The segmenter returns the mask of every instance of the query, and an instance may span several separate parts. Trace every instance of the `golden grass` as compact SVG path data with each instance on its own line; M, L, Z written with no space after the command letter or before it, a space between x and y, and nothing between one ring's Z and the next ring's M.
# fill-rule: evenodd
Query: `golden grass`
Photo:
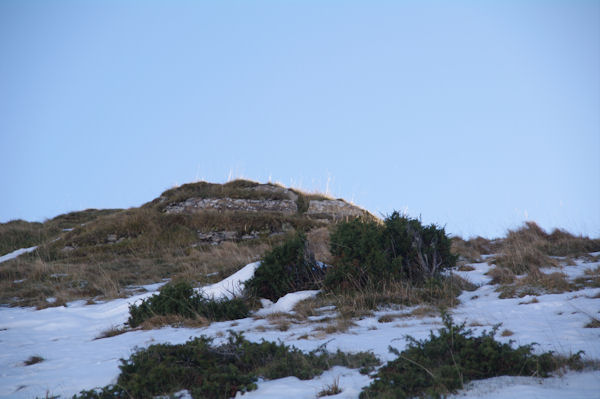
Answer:
M581 236L575 236L563 230L555 229L552 233L548 234L534 222L528 222L518 230L509 230L507 236L501 241L499 254L495 260L496 265L508 268L516 274L522 274L530 272L542 267L558 266L558 261L550 256L569 256L574 257L586 255L591 252L600 250L600 240Z
M200 316L193 318L189 318L183 317L179 315L156 315L146 320L140 325L141 329L146 330L150 330L166 326L179 327L188 327L195 328L204 327L210 324L209 320Z
M107 329L102 331L99 336L95 338L95 340L108 338L112 337L126 333L128 330L126 327L112 326L111 327Z
M71 300L84 298L92 302L96 299L120 297L131 294L131 286L155 283L167 278L173 279L180 278L203 284L222 279L246 264L261 259L265 252L281 242L283 238L282 232L301 231L309 232L313 246L324 260L328 260L327 250L328 230L320 228L327 224L322 221L312 220L299 214L289 215L265 212L207 211L189 215L166 214L160 211L160 205L182 196L199 195L270 198L289 195L283 191L253 190L257 183L245 181L236 181L223 185L198 183L167 191L162 197L141 207L124 210L90 210L58 216L48 223L56 236L35 239L41 244L35 252L7 262L0 271L0 303L27 306L56 306ZM197 233L209 231L236 231L239 237L251 233L259 238L246 241L227 241L215 246L202 242ZM48 228L44 225L17 221L0 225L0 244L3 232L6 237L17 236L14 229L29 230ZM46 302L47 297L54 297L58 300L53 305ZM321 198L314 193L305 198ZM62 231L69 225L69 231Z
M329 306L333 306L339 317L347 319L358 318L372 315L373 311L379 308L394 304L408 306L423 305L414 310L413 316L421 316L429 313L432 308L450 308L455 306L459 303L457 296L464 290L474 290L476 286L457 276L449 276L430 284L415 285L404 281L389 283L377 288L368 287L358 291L342 293L323 293L316 297L299 303L295 309L297 318L302 319L312 316L319 316L317 309Z
M526 302L525 301L517 303L520 305L532 304L539 303L539 300L535 297L530 300Z
M46 262L40 258L14 259L7 267L0 268L0 302L15 305L45 307L62 305L69 301L84 298L90 300L115 298L129 295L135 291L134 286L159 282L165 278L178 279L205 284L223 279L245 265L260 259L278 238L272 240L255 243L224 243L219 246L208 246L193 248L183 256L166 255L160 258L136 258L132 257L94 258L89 262L73 263L63 260ZM56 302L50 304L45 300L49 297L57 298Z
M518 278L508 269L497 267L489 270L488 275L493 277L491 284L500 284L496 291L500 292L500 298L508 298L523 297L527 295L555 294L574 291L577 287L577 285L569 281L566 274L560 272L544 273L539 270L534 268L527 274L522 277Z
M600 288L600 266L593 269L587 269L583 276L576 278L574 282L577 287L583 287Z
M330 396L336 395L342 392L342 390L339 385L339 375L332 383L325 386L322 390L318 392L317 397L321 397Z
M65 229L69 229L78 228L82 225L103 216L118 212L118 209L107 209L103 210L91 209L67 213L41 223L37 222L29 222L21 220L15 220L4 223L0 223L0 256L18 249L29 247L50 242L54 239L63 234Z
M487 275L492 278L490 284L512 284L516 278L515 274L512 270L505 267L499 267L497 266L490 269L486 274Z
M460 237L456 236L451 238L451 249L452 253L459 256L459 264L481 262L482 260L481 256L495 253L498 249L498 244L499 240L490 240L479 236L466 240Z
M323 326L316 327L313 331L319 334L319 332L323 333L327 335L337 333L343 333L348 331L352 327L358 326L353 322L351 318L341 315L329 321L329 323Z

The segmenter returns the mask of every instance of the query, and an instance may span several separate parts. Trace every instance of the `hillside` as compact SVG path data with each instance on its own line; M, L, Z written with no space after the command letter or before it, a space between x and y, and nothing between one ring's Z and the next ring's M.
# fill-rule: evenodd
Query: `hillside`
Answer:
M43 223L11 222L0 226L2 244L12 252L0 255L0 273L3 305L0 309L0 339L4 350L0 355L0 398L73 397L79 399L132 398L301 398L332 397L352 399L435 397L497 398L528 397L595 399L600 389L600 239L577 236L559 228L548 233L532 221L498 239L450 237L442 227L395 212L381 220L344 201L274 185L239 180L222 185L202 182L177 187L138 208L123 210L90 210L63 215Z
M145 287L148 292L126 299L118 299L91 305L76 301L63 308L50 308L39 311L21 308L0 308L0 337L4 349L0 359L0 397L12 398L55 397L66 398L80 391L115 383L120 371L120 358L127 359L135 348L145 348L155 344L181 345L193 337L209 337L219 343L227 343L225 331L240 332L251 342L285 342L306 352L321 348L331 351L369 351L385 362L395 358L388 345L403 351L409 344L406 334L422 341L442 326L436 311L425 304L386 306L358 317L344 320L335 306L322 306L315 299L315 292L290 294L274 304L267 305L252 317L191 327L171 326L161 328L120 331L127 322L129 306L153 295L161 284ZM452 311L454 318L480 333L502 323L496 338L502 342L517 345L536 343L536 353L551 350L566 357L585 350L581 371L563 369L546 379L539 376L498 377L476 381L465 386L453 398L483 398L510 399L516 397L528 397L594 399L600 390L600 373L597 361L600 357L599 328L589 328L598 312L600 253L592 253L570 265L564 258L554 268L544 268L544 273L564 273L568 282L575 284L580 278L595 278L595 284L561 293L530 294L519 297L503 299L498 286L488 274L494 266L491 256L483 256L487 261L463 264L455 273L477 285L475 291L464 291ZM341 390L334 398L357 399L362 389L373 381L373 373L363 374L356 368L336 366L314 377L262 379L257 383L257 389L235 398L312 399L335 385ZM204 288L207 292L225 293L251 275L256 266L252 263L228 280ZM185 399L192 397L187 390L179 391L170 397Z
M182 278L199 283L207 283L226 276L246 264L258 259L287 235L297 231L308 233L309 237L327 236L327 227L341 220L362 216L374 219L368 212L344 201L271 184L261 184L245 180L236 180L225 184L215 184L202 182L187 184L166 191L157 198L137 208L98 210L93 209L61 215L42 223L16 221L0 224L0 254L5 254L17 249L37 246L33 252L10 261L0 269L0 304L43 307L61 305L71 300L83 298L91 301L130 295L135 291L135 286L156 282L166 278ZM327 261L327 247L317 243L322 260ZM51 303L45 300L50 297L55 299Z

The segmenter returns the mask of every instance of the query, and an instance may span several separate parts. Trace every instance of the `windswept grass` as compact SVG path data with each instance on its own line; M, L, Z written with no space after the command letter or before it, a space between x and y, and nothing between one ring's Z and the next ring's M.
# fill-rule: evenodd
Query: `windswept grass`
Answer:
M46 221L42 223L38 222L29 222L21 220L15 220L4 223L0 223L0 256L21 248L26 248L47 243L61 235L64 231L77 228L84 224L103 216L118 212L120 210L114 209L107 209L103 210L91 209L87 210L67 213Z
M563 257L567 256L576 257L600 250L600 239L591 239L587 237L573 235L565 230L555 229L549 235L534 222L528 222L518 230L510 230L500 245L500 252L495 261L496 265L507 268L516 274L524 274L534 271L540 267L550 267L558 265L558 261L552 257L559 256Z
M498 289L501 298L510 298L572 291L582 286L593 286L596 278L585 276L577 279L573 282L569 281L566 275L560 272L545 273L540 269L550 267L558 267L573 258L589 256L589 252L600 251L600 239L591 239L587 237L573 235L563 230L555 229L550 235L533 222L527 222L524 226L516 230L509 231L506 238L500 240L498 256L492 261L495 265L487 274L492 277L491 283L501 285ZM568 257L564 261L558 257Z
M482 260L481 256L495 253L498 250L499 240L491 240L481 237L477 237L466 240L457 236L451 238L451 252L459 257L458 263L468 263L481 262Z
M273 237L267 241L256 243L225 243L219 246L207 246L192 248L181 257L168 254L158 257L122 257L115 255L97 256L86 262L72 262L68 260L61 260L46 262L39 258L26 258L20 257L0 269L0 302L15 305L44 307L55 306L80 298L97 299L115 298L129 295L136 291L139 285L155 283L167 278L179 279L200 284L207 284L223 279L247 264L261 259L265 251L280 240L280 237ZM46 301L49 296L59 299L54 304Z

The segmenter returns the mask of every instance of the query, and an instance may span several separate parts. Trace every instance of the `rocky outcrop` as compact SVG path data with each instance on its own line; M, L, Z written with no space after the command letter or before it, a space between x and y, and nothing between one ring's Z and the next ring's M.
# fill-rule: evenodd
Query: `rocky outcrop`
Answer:
M287 214L295 214L298 210L296 202L293 200L243 199L221 198L190 198L182 202L166 206L165 213L192 213L203 210L232 211L263 212L275 212Z
M255 184L247 187L243 186L235 188L210 184L210 189L203 188L202 196L193 194L184 199L169 203L162 209L167 214L190 214L205 211L220 211L271 213L278 213L291 216L301 214L311 219L317 219L324 222L329 222L364 216L371 216L367 211L339 199L329 199L316 195L309 195L277 185L269 184ZM219 196L221 187L226 187L223 197ZM194 191L189 188L190 194Z
M193 246L201 244L205 244L218 245L226 241L244 241L257 239L263 236L268 236L270 237L286 233L284 231L266 232L262 233L254 230L248 233L243 233L235 231L219 231L197 232L199 243Z
M308 209L304 214L313 218L332 220L340 220L348 218L352 218L364 216L368 213L364 210L341 200L310 200Z
M251 191L268 194L272 194L283 197L296 202L299 196L291 190L286 188L274 185L268 184L261 184L256 186L248 189Z

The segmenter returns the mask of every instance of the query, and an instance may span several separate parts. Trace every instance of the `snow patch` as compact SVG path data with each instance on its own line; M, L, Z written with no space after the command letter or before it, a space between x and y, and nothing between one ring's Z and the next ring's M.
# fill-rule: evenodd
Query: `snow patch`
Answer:
M548 378L518 377L505 376L475 381L467 384L466 389L449 397L454 399L463 398L500 399L526 398L561 399L565 398L598 399L600 392L600 371L577 372L570 372L562 376L557 376Z
M47 392L67 398L82 390L114 383L119 374L119 358L128 358L135 347L142 348L159 343L179 344L199 335L213 337L216 345L224 342L223 331L243 332L245 337L252 342L281 341L307 352L324 345L331 352L339 349L346 352L371 351L384 362L397 358L387 350L390 345L401 351L407 347L406 334L422 341L441 327L439 316L425 317L399 317L388 323L380 323L377 318L391 311L377 311L373 316L353 321L357 324L344 332L321 336L313 334L318 323L292 323L286 332L271 328L267 320L248 318L234 321L216 322L201 328L165 328L154 330L136 330L108 338L96 339L104 330L124 325L129 315L129 304L154 295L163 283L145 286L150 292L123 299L115 299L101 304L85 305L85 301L70 302L66 306L35 311L31 308L0 308L0 398L20 398L44 397ZM550 350L567 355L585 350L584 358L600 359L600 330L583 326L590 321L588 314L599 314L600 302L594 297L600 292L600 288L588 288L575 292L538 296L538 303L519 305L523 298L498 299L497 287L484 283L484 274L490 266L486 264L474 264L475 270L463 273L471 280L483 283L477 290L460 295L461 304L451 311L457 323L464 321L478 333L485 329L489 331L496 323L503 323L500 331L510 329L514 334L508 337L496 336L501 342L516 341L515 346L537 342L536 353ZM544 379L519 377L501 377L472 383L455 397L506 399L516 397L537 397L547 399L570 397L589 399L598 397L600 390L600 370ZM342 391L336 398L357 398L362 387L369 384L371 380L357 371L337 367L308 382L292 377L271 381L259 381L257 390L238 397L243 398L315 398L316 394L339 377ZM243 282L252 277L259 262L248 265L222 282L198 290L216 298L227 296L243 288ZM275 303L268 303L262 311L290 311L299 300L316 295L317 291L303 291L284 296ZM23 368L22 362L32 355L42 356L45 362ZM591 262L569 267L574 273L593 266ZM408 313L413 308L401 307L400 313ZM335 308L327 307L320 310L334 312Z
M255 262L247 265L237 272L217 283L197 289L196 291L209 298L218 299L226 298L230 299L241 294L243 290L244 282L253 277L255 271L259 266L261 262Z
M276 303L264 299L262 300L263 308L254 313L259 316L265 316L269 314L282 312L287 313L291 313L298 302L310 298L314 297L321 291L317 290L309 290L305 291L301 291L287 294L284 296L278 299Z
M35 250L38 246L32 246L34 247L24 248L18 249L10 253L0 256L0 263L13 259L25 253L31 252Z

